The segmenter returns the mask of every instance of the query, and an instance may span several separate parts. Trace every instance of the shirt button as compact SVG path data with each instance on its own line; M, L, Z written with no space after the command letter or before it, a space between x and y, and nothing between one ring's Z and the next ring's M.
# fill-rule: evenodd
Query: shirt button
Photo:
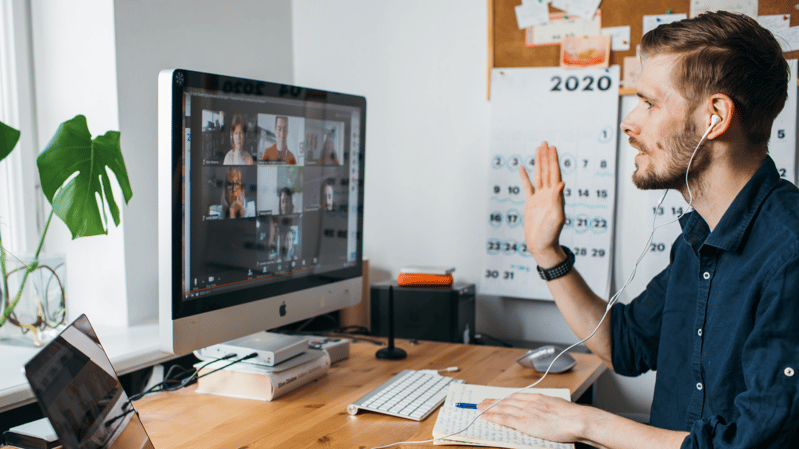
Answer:
M706 280L710 279L711 276L709 272L704 272L703 274L703 278Z
M700 338L703 334L703 330L701 329L700 328L697 332L698 336L700 336Z
M696 386L697 390L702 390L703 388L703 384L701 383L697 383Z
M786 367L784 371L784 374L788 377L793 377L795 373L795 371L794 369L790 367Z

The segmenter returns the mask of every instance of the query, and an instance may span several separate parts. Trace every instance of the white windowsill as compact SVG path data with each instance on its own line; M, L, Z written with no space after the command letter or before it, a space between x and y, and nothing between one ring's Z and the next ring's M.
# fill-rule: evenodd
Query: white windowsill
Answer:
M121 375L177 357L163 352L158 349L158 323L153 323L128 327L111 327L95 326L95 330L117 373ZM38 352L38 348L7 344L0 341L0 357L2 361L0 365L0 413L36 401L21 368Z

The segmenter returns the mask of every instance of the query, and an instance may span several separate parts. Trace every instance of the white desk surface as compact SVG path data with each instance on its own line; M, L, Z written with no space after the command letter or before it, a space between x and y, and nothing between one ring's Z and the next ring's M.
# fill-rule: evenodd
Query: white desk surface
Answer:
M158 323L126 327L111 327L95 326L95 330L115 369L119 375L124 374L177 357L163 352L158 349ZM0 413L36 401L24 375L22 368L39 350L31 345L26 346L16 343L0 340Z

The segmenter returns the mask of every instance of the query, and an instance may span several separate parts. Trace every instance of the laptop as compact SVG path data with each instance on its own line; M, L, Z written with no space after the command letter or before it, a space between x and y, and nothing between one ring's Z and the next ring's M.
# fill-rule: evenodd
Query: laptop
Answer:
M57 337L49 343L24 366L25 374L44 414L49 420L64 449L123 448L154 449L136 411L122 387L106 353L86 316L81 315Z

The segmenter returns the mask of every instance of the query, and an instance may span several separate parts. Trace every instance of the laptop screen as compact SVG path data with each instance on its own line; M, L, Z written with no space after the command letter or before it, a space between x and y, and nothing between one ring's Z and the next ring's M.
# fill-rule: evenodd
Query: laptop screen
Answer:
M42 409L65 448L153 448L136 411L123 389L116 374L87 317L82 314L56 338L49 343L25 365L25 374Z

